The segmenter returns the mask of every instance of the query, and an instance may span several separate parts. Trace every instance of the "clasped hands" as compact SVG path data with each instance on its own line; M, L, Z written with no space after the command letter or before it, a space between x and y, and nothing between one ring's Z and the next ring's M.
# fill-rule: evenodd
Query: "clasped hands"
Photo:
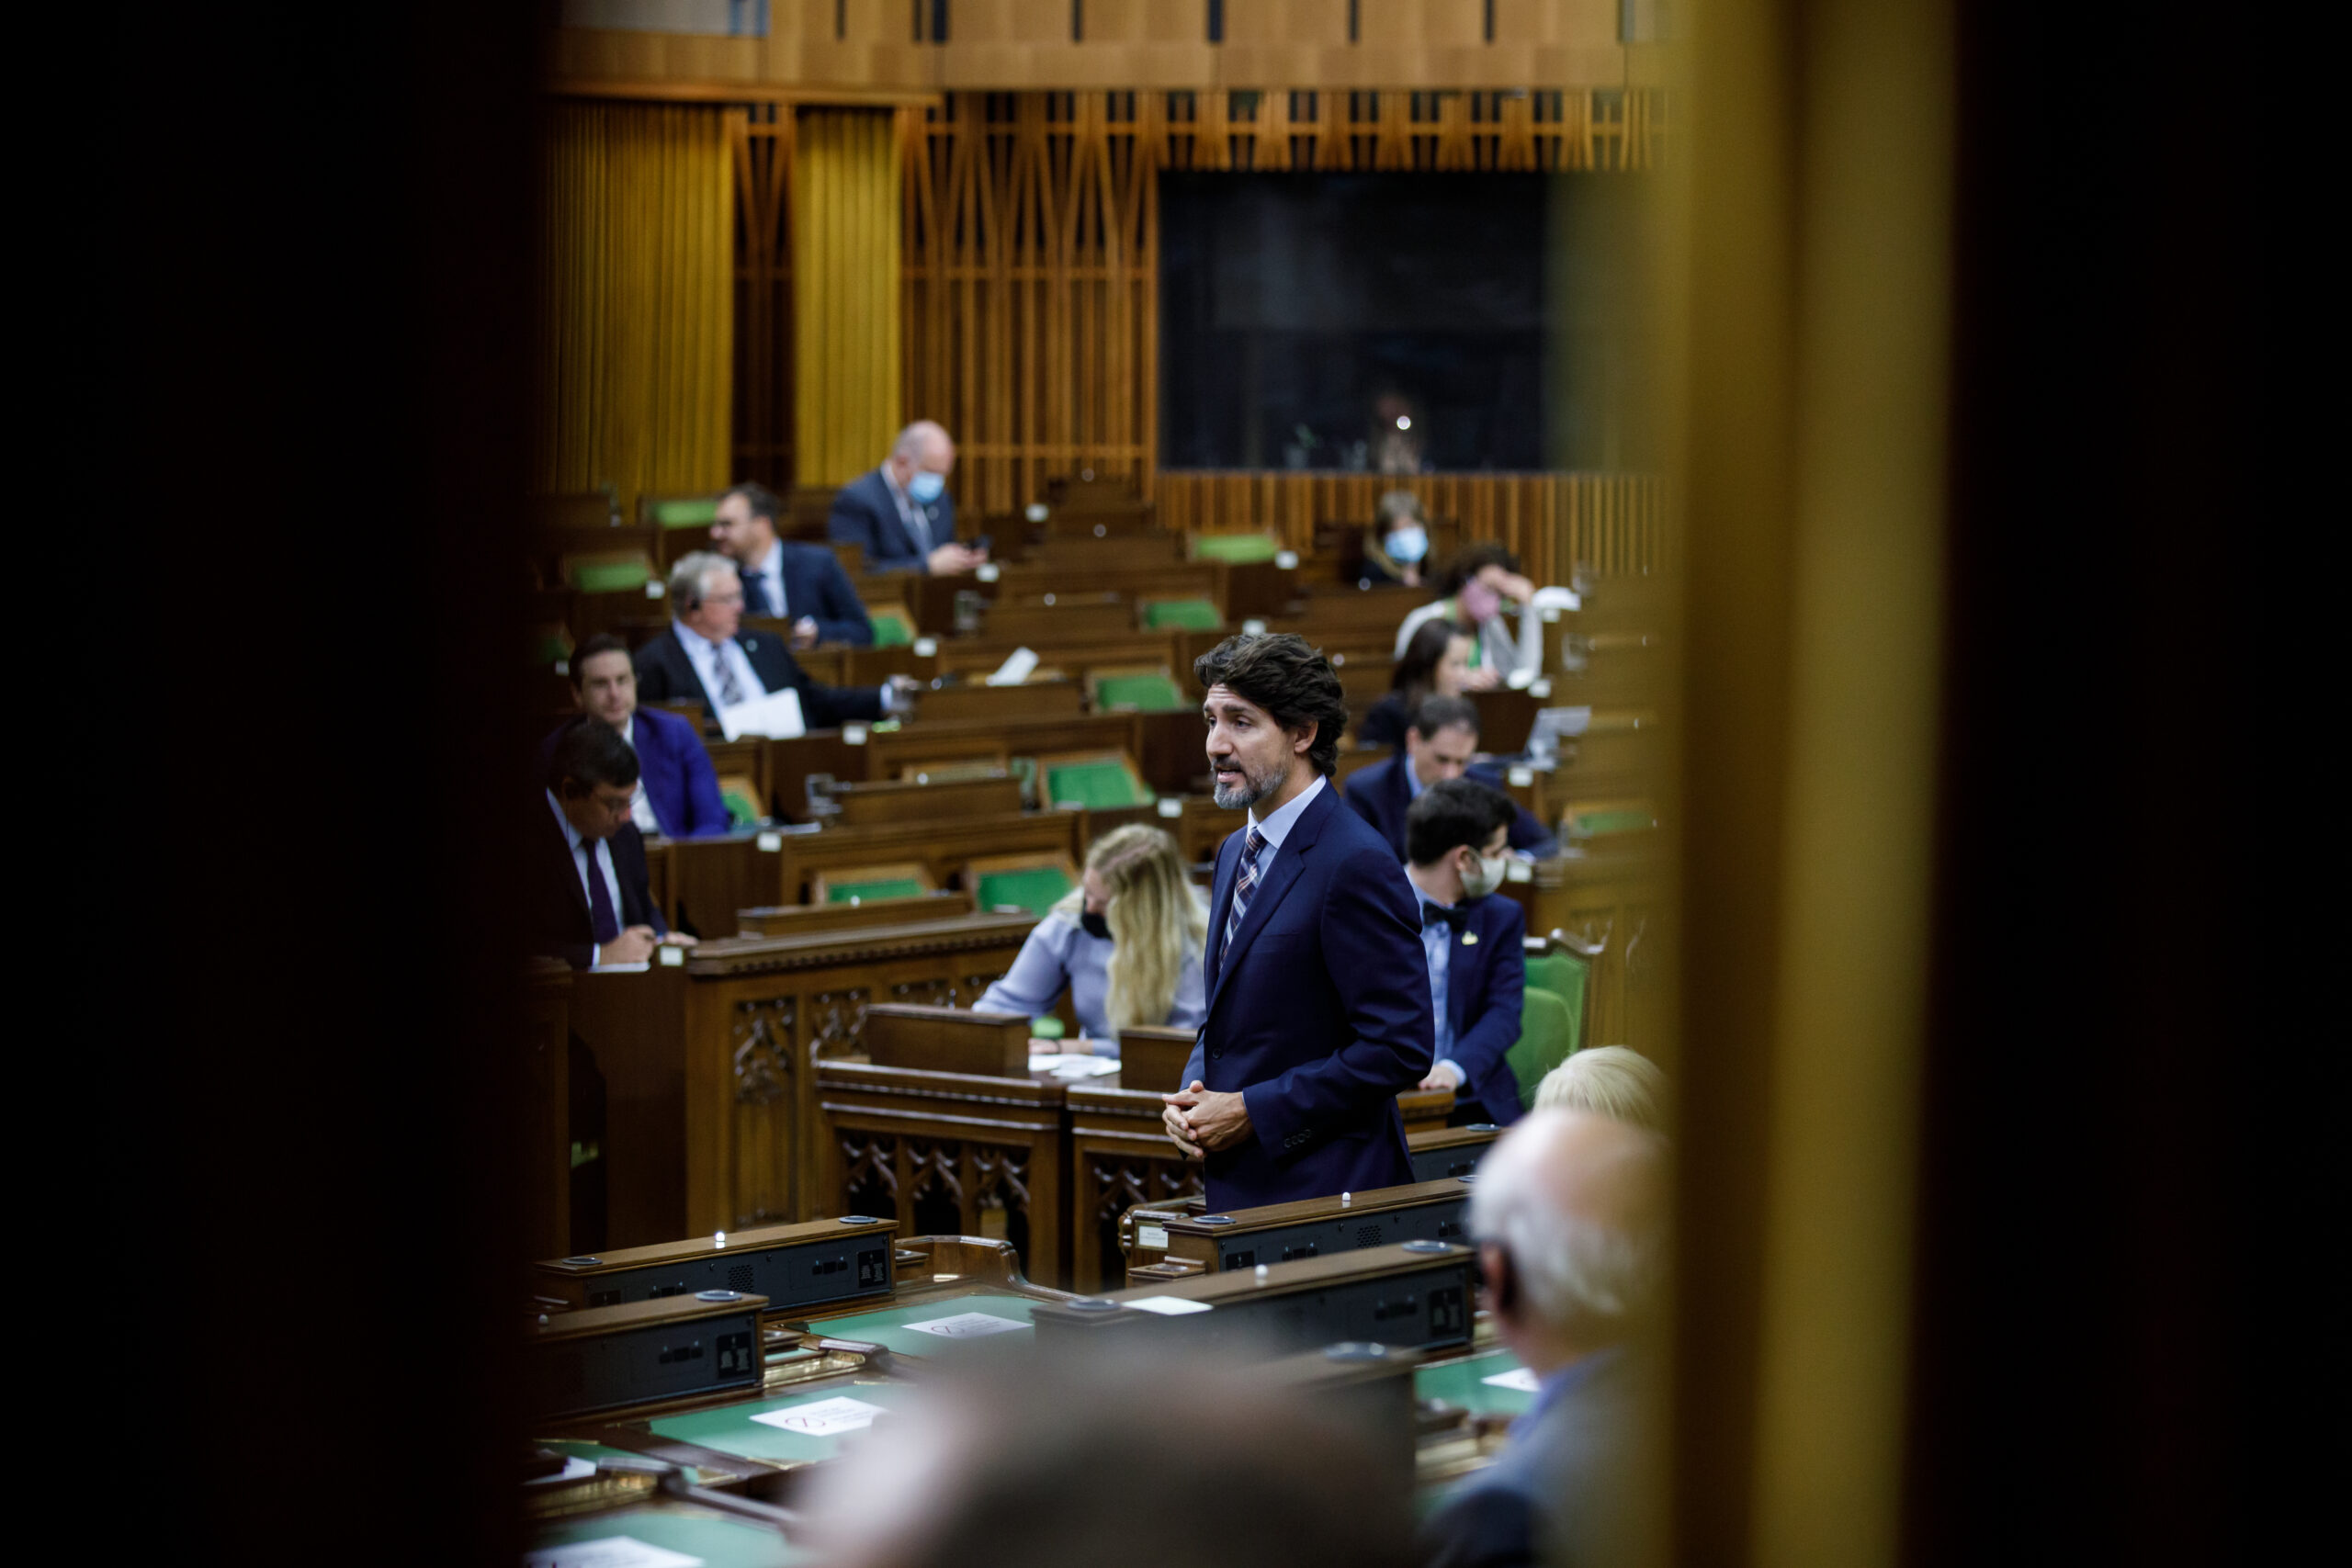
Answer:
M1188 1157L1200 1158L1205 1151L1221 1150L1239 1143L1249 1135L1252 1126L1242 1093L1208 1091L1202 1081L1195 1079L1183 1090L1164 1096L1163 1128Z

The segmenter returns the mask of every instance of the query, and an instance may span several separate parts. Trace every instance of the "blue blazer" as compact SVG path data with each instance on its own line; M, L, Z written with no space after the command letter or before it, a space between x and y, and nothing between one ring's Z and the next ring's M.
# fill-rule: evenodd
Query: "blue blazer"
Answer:
M1464 926L1454 934L1447 957L1448 1010L1453 1042L1449 1056L1467 1076L1456 1101L1475 1103L1497 1125L1509 1125L1521 1116L1520 1086L1505 1055L1521 1038L1525 976L1525 914L1517 901L1498 894L1466 901Z
M1553 1374L1565 1384L1549 1402L1517 1419L1495 1461L1458 1482L1419 1529L1418 1554L1426 1568L1525 1568L1539 1562L1558 1568L1588 1568L1645 1560L1639 1511L1627 1501L1644 1495L1637 1455L1643 1451L1641 1376L1622 1348L1610 1348Z
M804 615L816 620L820 642L871 646L875 636L871 622L848 577L830 548L782 540L781 571L786 604L784 611L796 622ZM763 579L748 570L742 576L748 615L775 615L779 612L766 602Z
M662 836L683 838L728 832L733 825L722 799L710 758L693 725L673 714L641 707L634 716L631 731L644 784ZM575 718L560 725L541 741L535 761L534 778L542 777L558 740L581 720Z
M927 571L927 550L910 535L878 468L850 482L836 494L828 521L828 536L836 543L854 543L863 548L867 570ZM922 507L930 525L933 547L956 537L953 497L944 491L937 500Z
M1223 939L1246 830L1230 834L1220 847L1210 908L1206 1017L1184 1077L1216 1091L1243 1093L1253 1133L1240 1144L1205 1156L1205 1185L1211 1210L1232 1210L1408 1183L1413 1179L1396 1097L1425 1077L1432 1061L1432 1010L1416 895L1388 847L1326 787L1306 807L1270 861L1229 949Z
M1387 840L1395 855L1401 861L1407 856L1407 814L1411 802L1404 752L1400 750L1390 757L1350 774L1344 791L1348 804ZM1506 835L1509 845L1540 859L1557 852L1557 841L1532 815L1514 803L1514 817ZM1499 791L1505 787L1499 772L1486 764L1475 764L1467 775Z

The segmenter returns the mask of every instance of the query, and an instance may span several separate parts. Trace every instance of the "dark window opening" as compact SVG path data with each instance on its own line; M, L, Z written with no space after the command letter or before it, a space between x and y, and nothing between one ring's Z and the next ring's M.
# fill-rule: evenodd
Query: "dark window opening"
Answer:
M1208 42L1216 44L1224 42L1225 21L1223 0L1206 0L1206 38Z

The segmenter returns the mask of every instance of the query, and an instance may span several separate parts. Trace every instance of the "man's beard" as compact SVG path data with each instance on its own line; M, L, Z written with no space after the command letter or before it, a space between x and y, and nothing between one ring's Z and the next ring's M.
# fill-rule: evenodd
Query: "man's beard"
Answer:
M1251 807L1266 797L1279 785L1283 775L1277 772L1262 778L1251 773L1247 765L1236 762L1244 781L1238 786L1227 786L1220 783L1213 784L1213 797L1217 807L1224 809L1240 809Z

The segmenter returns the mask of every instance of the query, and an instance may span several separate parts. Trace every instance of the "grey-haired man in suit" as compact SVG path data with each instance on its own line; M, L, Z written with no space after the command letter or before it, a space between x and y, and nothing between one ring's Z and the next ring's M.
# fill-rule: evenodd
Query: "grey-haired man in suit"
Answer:
M1536 1382L1535 1397L1492 1464L1464 1480L1423 1529L1430 1568L1498 1568L1521 1564L1583 1565L1644 1562L1656 1488L1645 1484L1645 1390L1636 1339L1662 1265L1664 1145L1643 1129L1588 1112L1539 1109L1513 1127L1481 1163L1469 1213L1495 1332Z

